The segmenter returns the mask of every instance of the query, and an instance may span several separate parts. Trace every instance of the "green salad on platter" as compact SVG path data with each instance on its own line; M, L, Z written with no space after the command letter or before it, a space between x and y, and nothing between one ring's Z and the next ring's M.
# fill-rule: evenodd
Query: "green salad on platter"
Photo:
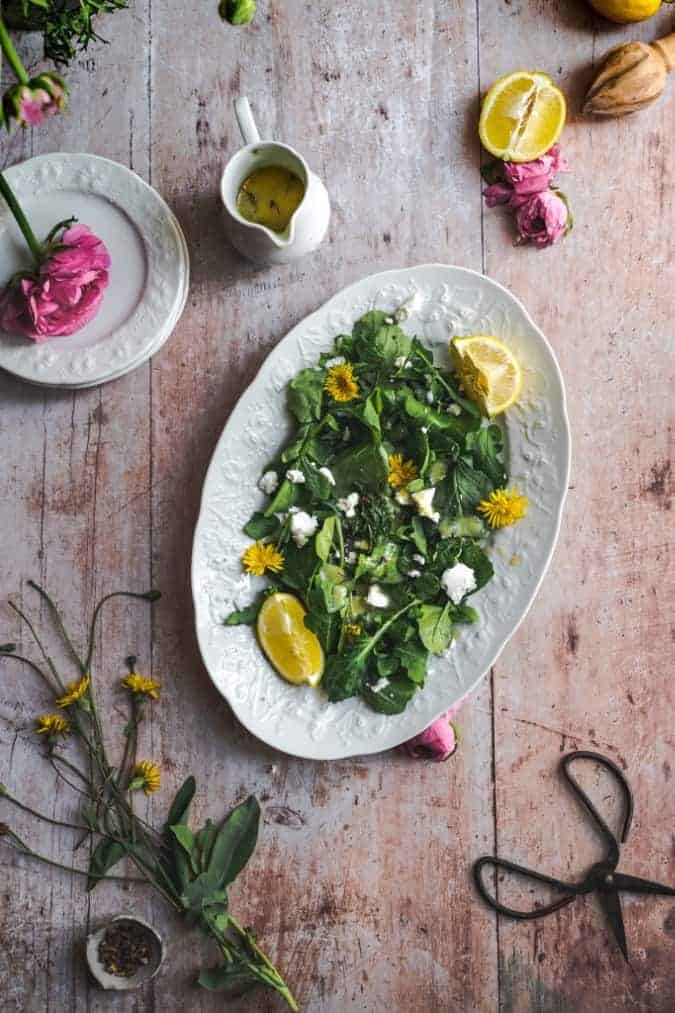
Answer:
M332 350L320 356L317 366L303 369L288 384L287 405L295 424L291 440L269 464L257 483L268 499L243 528L252 541L241 558L245 572L266 577L269 584L252 605L231 613L224 622L256 624L260 644L280 674L291 682L319 685L331 703L360 695L372 709L385 714L399 714L424 683L430 655L444 655L463 626L481 621L470 597L494 576L486 549L491 529L523 517L527 501L515 490L508 490L502 429L482 416L471 388L477 375L439 367L421 340L407 335L391 314L374 309L356 321L351 334L338 334Z

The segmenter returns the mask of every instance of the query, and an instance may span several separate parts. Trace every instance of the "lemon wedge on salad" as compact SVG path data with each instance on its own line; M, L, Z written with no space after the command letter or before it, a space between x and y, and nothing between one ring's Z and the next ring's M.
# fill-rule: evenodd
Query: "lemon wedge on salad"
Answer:
M479 136L484 147L497 158L518 163L534 160L547 152L558 139L564 126L566 117L566 99L548 75L541 72L521 70L501 77L491 86L483 102L479 122Z
M305 608L295 596L285 593L274 593L267 598L260 609L257 621L257 632L260 643L268 659L283 678L293 684L307 684L315 687L322 677L324 666L324 652L316 634L304 625Z
M484 415L491 417L503 411L516 402L522 389L522 370L511 350L503 341L491 335L473 335L453 339L450 344L450 354L455 368L466 393L479 407Z

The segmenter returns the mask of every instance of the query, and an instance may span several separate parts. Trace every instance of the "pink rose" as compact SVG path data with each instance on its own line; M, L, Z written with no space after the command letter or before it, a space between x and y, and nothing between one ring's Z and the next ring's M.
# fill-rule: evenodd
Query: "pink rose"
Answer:
M8 126L14 119L23 127L40 125L46 119L65 109L68 95L67 87L62 77L54 72L43 72L30 80L25 84L17 84L7 89L2 100L3 112Z
M41 265L37 274L25 275L9 284L0 298L0 327L6 331L27 337L40 343L52 337L70 335L85 326L97 313L109 281L110 258L104 243L85 225L75 225L65 230L59 240L54 241L53 250Z
M560 154L560 147L556 144L546 154L535 160L525 163L504 162L504 174L506 181L512 188L515 195L524 196L541 192L548 189L553 179L558 172L567 171L567 164Z
M550 189L543 192L531 195L515 212L518 231L522 239L534 243L539 249L554 244L564 236L569 227L569 214L567 205L563 199Z
M456 730L451 720L459 708L455 707L441 716L422 732L404 744L400 748L410 756L416 758L430 759L435 762L441 762L447 760L456 750L458 743L458 738Z
M504 183L497 182L489 185L483 192L487 206L491 208L503 204L510 204L511 198L514 192L512 188Z

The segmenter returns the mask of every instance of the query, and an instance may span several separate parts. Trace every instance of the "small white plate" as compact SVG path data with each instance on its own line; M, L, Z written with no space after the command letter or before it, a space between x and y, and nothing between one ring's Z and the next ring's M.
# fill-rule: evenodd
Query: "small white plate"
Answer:
M306 758L331 759L382 751L406 741L459 701L489 669L526 614L546 572L557 539L570 470L570 436L562 377L553 351L520 302L502 286L471 270L441 265L428 265L374 275L345 289L301 323L278 344L236 406L217 445L205 481L193 548L192 583L198 641L207 671L242 723L263 741L287 753ZM524 367L524 387L519 403L505 413L509 481L530 498L526 519L495 534L489 550L496 576L470 600L481 612L478 624L462 628L454 647L443 657L431 659L424 689L416 694L403 715L377 715L358 697L331 705L322 690L288 685L269 666L249 626L225 627L222 620L234 608L248 604L265 581L242 574L240 556L248 540L241 528L265 498L256 485L257 478L287 440L293 428L285 407L286 384L301 368L316 364L320 353L329 350L336 335L348 331L363 313L375 307L392 311L414 296L416 307L403 327L436 349L438 362L447 357L449 336L486 332L505 338Z
M112 161L87 154L59 153L39 156L4 171L38 236L43 237L58 220L74 216L103 240L111 256L110 283L96 317L76 335L52 338L41 344L0 331L0 367L33 384L60 387L90 387L120 376L144 362L165 342L176 324L186 300L189 272L187 246L177 219L159 194L128 168ZM5 203L0 209L0 281L5 283L18 268L27 264L25 243Z

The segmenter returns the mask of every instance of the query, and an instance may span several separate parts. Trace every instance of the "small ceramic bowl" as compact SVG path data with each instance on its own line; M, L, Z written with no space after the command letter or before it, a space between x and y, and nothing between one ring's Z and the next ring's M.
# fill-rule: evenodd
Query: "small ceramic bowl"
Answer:
M90 971L101 987L107 990L132 990L140 987L149 981L157 974L165 956L165 950L162 938L158 932L146 921L136 916L124 914L115 917L88 936L86 947L86 960ZM107 971L99 955L99 947L109 929L117 923L125 923L131 926L140 927L146 936L150 954L148 961L133 974L129 976L116 975Z

